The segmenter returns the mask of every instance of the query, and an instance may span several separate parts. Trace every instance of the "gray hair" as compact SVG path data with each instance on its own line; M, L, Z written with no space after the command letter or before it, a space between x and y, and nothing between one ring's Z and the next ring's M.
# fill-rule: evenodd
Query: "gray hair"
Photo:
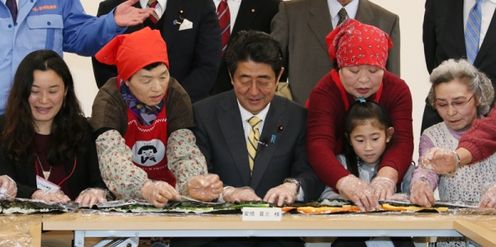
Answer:
M485 115L490 111L494 96L494 89L491 81L484 73L477 70L474 66L464 59L454 60L456 59L450 59L443 62L433 70L430 76L430 81L432 85L428 95L428 101L434 108L435 95L434 88L441 83L446 83L456 79L465 83L469 90L474 93L477 106L478 116Z

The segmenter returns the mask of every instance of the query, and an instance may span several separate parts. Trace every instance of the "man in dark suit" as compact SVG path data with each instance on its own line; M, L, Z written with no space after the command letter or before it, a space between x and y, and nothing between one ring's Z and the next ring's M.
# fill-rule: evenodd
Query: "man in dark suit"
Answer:
M442 62L450 58L467 58L465 39L465 28L470 10L475 4L476 0L427 0L425 6L425 10L423 26L423 37L424 51L427 68L429 73ZM479 50L473 62L473 65L488 76L492 81L494 86L496 86L496 18L494 14L496 3L493 1L482 1L480 6L482 18L480 29ZM423 117L422 126L422 131L427 128L437 123L443 121L429 104L426 104Z
M147 26L153 29L159 29L167 44L170 64L170 74L179 81L194 102L207 97L215 81L221 57L220 30L214 5L211 0L158 0L157 4L154 8L158 20L151 18L146 20L143 24L134 26L128 28L127 33L133 32ZM93 68L98 87L100 87L110 78L116 76L117 72L115 67L102 64L93 59ZM98 15L102 15L110 11L122 1L120 0L106 0L100 3L98 11ZM148 1L142 0L134 6L138 7L145 8Z
M232 78L233 90L209 98L195 104L194 109L197 143L206 158L210 173L217 173L224 184L223 200L228 202L262 200L280 205L292 203L297 200L301 201L317 199L322 190L322 185L308 164L306 148L306 112L304 108L285 99L274 95L278 80L283 70L279 43L265 33L254 31L243 31L231 44L226 53L226 62ZM206 246L304 246L300 239L247 238L243 239L224 239ZM260 121L257 127L251 127L250 122L254 116ZM255 128L261 133L258 138L251 138ZM255 148L255 153L250 152Z
M334 65L334 61L329 60L325 37L339 22L339 11L345 8L347 18L356 19L363 23L375 26L389 34L393 41L393 45L386 66L387 70L400 76L400 39L399 20L398 16L367 0L295 0L281 2L279 6L279 12L273 17L271 34L281 45L284 57L288 70L288 80L294 100L303 105L308 98L312 89L323 76L329 72Z
M228 0L229 9L231 18L235 20L234 23L231 23L230 40L234 39L237 35L237 33L243 30L256 30L270 33L271 20L278 10L278 5L281 0ZM231 81L227 70L225 58L222 58L216 82L210 93L214 94L220 93L232 89ZM213 0L213 1L217 7L219 4L220 0Z

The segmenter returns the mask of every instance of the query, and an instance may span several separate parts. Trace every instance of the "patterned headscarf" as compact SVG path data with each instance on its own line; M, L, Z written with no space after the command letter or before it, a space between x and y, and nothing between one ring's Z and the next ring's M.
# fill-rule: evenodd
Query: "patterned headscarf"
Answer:
M392 42L388 34L376 27L365 24L353 19L348 19L329 33L326 38L326 42L328 46L328 52L331 59L336 60L339 68L351 66L364 65L372 65L377 66L385 70L385 66L388 58L388 51L392 46Z

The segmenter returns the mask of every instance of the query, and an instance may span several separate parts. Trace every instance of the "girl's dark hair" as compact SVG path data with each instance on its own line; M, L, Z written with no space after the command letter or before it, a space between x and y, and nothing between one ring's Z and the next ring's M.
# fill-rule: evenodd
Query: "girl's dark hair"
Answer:
M73 79L68 67L62 58L56 52L49 50L38 50L27 55L21 62L15 74L13 83L6 107L4 128L0 138L2 148L6 151L8 156L16 161L21 161L24 157L28 157L34 153L34 139L35 133L34 122L30 106L28 99L31 93L35 70L44 71L53 71L62 78L65 87L66 93L61 109L56 115L52 124L47 158L49 163L53 165L59 165L66 161L73 160L79 148L84 148L80 143L86 138L91 138L86 135L87 124L75 94Z
M359 125L364 123L364 121L372 119L376 120L384 129L386 131L389 127L393 127L389 118L389 117L382 107L376 103L372 101L367 101L364 99L359 99L352 105L347 113L345 120L345 139L344 152L346 159L347 165L347 169L355 176L359 177L358 166L358 158L351 144L350 136L355 127Z

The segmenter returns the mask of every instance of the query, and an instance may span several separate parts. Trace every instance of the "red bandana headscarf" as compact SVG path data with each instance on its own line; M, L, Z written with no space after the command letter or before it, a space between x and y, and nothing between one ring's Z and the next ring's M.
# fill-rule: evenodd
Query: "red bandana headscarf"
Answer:
M118 78L122 80L127 80L137 72L148 65L159 62L164 63L168 68L169 66L167 47L165 41L158 30L151 30L148 26L138 31L128 34L118 35L103 47L95 56L97 60L105 64L116 65L118 72Z
M353 19L349 19L331 31L326 38L326 42L328 46L328 52L331 59L336 60L339 68L351 66L364 65L370 65L377 66L385 70L385 67L388 56L388 51L392 46L392 42L388 34L376 27L365 24Z

